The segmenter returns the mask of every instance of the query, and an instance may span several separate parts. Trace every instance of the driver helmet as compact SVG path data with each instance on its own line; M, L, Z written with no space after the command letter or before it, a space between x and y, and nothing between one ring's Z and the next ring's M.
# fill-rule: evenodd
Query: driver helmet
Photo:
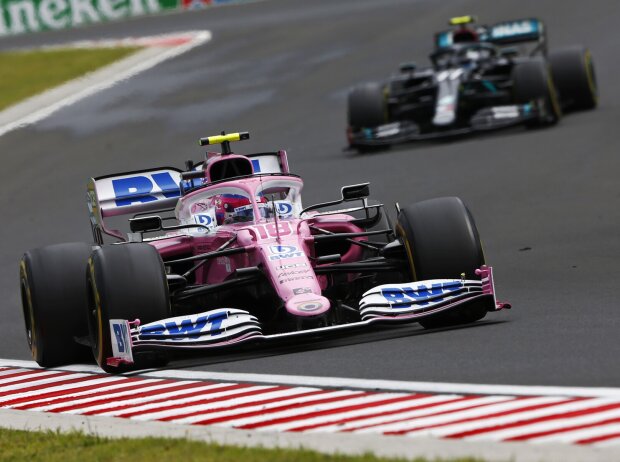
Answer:
M219 224L252 220L253 216L253 208L250 199L242 195L230 194L223 194L217 199L216 215L218 223Z
M452 42L456 44L457 43L464 43L479 42L479 36L477 32L472 28L467 27L464 25L458 29L453 31L452 36Z

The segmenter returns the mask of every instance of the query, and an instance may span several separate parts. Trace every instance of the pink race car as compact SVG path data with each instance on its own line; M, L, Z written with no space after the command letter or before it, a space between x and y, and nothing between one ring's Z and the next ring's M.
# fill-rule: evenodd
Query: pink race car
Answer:
M382 204L369 202L369 183L343 186L339 200L304 207L301 200L302 178L290 173L285 151L245 155L231 153L230 142L250 138L248 133L223 134L199 140L201 145L222 144L222 153L208 152L205 161L195 164L188 162L186 171L166 167L90 179L88 190L88 203L95 244L77 243L61 244L31 250L21 259L20 280L26 329L33 358L43 367L82 361L93 352L99 366L110 372L162 365L174 355L207 352L240 344L281 341L306 335L318 337L353 328L368 328L379 323L417 322L426 328L473 322L510 305L496 301L491 269L486 266L475 222L462 200L454 197L437 198L397 208L397 224L393 228ZM127 235L110 226L118 216L132 214ZM104 235L114 238L117 242L104 244Z

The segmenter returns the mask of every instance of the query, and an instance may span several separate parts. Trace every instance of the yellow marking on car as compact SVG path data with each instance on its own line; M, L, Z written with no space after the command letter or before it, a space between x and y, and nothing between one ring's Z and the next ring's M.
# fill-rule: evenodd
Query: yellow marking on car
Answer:
M244 140L249 139L249 132L240 132L238 133L234 133L222 135L217 135L204 138L200 138L199 144L202 146L207 145L220 144L226 142L230 142Z
M449 24L452 25L461 25L468 24L476 22L476 17L472 15L466 15L464 16L454 17L450 19Z
M587 49L584 55L586 74L589 88L595 102L598 103L598 93L594 79L591 52Z
M418 281L417 276L413 259L412 251L404 230L400 224L397 224L396 227L397 234L401 236L404 244L410 265L413 281Z

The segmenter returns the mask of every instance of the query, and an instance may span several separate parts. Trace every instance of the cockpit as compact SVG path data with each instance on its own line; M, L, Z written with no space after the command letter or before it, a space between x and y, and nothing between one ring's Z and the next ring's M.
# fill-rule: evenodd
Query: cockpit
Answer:
M430 55L431 62L436 69L445 69L459 67L465 67L473 65L478 62L487 60L496 56L497 50L494 45L487 43L469 43L465 44L459 44L439 49Z
M189 229L190 234L208 234L214 232L219 226L242 223L258 223L275 219L288 220L299 217L302 209L301 198L302 181L298 177L282 175L259 175L250 179L238 180L233 184L227 183L204 188L190 193L178 202L175 214L180 224L197 224L203 226Z

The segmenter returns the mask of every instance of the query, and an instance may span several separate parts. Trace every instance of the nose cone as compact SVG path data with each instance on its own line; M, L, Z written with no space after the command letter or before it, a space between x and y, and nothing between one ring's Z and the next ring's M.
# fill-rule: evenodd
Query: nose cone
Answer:
M311 293L306 294L295 295L286 302L285 307L288 312L293 315L303 317L308 317L320 315L328 311L330 307L330 303L328 299L322 296Z

